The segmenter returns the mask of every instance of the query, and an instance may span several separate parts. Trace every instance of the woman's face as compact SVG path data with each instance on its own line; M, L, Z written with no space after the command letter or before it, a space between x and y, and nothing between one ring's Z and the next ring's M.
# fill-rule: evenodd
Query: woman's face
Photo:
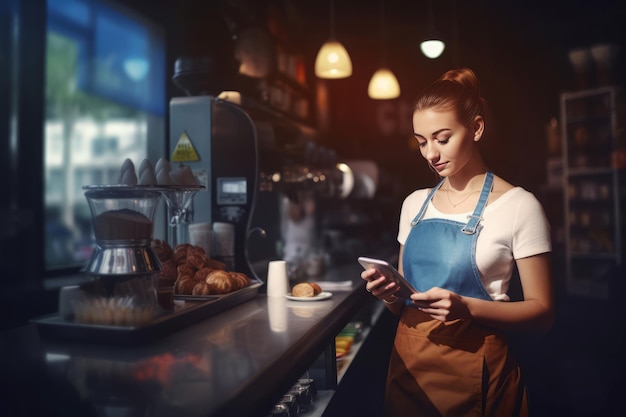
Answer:
M482 118L477 118L475 126L466 126L458 121L453 111L428 109L414 112L413 117L414 134L419 146L422 155L440 176L445 177L452 175L460 171L473 158L478 156L476 143L482 133L483 123Z

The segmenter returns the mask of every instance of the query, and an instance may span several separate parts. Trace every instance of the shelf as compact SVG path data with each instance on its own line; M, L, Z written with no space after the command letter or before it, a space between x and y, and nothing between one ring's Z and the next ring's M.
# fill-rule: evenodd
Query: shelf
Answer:
M620 198L621 176L619 170L612 166L613 151L618 148L617 139L618 117L616 104L619 91L616 87L605 87L597 89L561 94L561 132L564 188L565 266L568 292L581 296L602 298L608 296L607 277L622 261L622 218L624 210Z
M341 368L337 373L337 383L339 384L348 370L353 360L356 356L363 343L367 338L371 329L370 325L365 327L365 328L361 330L358 340L352 344L349 354L345 356L343 360L344 362ZM372 325L375 324L382 313L385 307L381 304L377 304L374 312L372 316Z
M242 97L242 101L241 106L253 115L261 119L266 119L275 122L281 123L281 122L296 128L304 133L311 134L316 134L316 129L308 122L310 120L298 118L288 113L278 110L258 101L248 97Z

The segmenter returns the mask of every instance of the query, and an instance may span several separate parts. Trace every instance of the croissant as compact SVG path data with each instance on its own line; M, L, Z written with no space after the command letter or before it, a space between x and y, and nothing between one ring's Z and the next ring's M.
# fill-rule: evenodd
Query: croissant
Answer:
M317 295L321 293L321 288L318 284L309 282L300 283L295 285L292 289L292 295L295 297L312 297Z
M227 294L233 290L233 285L229 273L223 270L214 270L208 274L205 281L209 286L212 293L219 294Z

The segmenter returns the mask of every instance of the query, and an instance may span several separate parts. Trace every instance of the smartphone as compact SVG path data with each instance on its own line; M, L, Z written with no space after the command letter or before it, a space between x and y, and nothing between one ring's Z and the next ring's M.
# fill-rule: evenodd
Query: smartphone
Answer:
M364 257L359 257L358 261L364 269L369 269L373 268L376 269L390 281L394 282L401 288L394 294L398 297L406 299L409 299L411 294L419 292L399 273L397 269L386 261L379 259Z

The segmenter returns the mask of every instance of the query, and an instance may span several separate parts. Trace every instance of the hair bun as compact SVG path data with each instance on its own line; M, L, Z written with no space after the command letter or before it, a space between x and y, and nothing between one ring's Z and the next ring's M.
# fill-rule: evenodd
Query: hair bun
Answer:
M480 96L480 83L478 78L475 73L471 69L467 68L460 68L458 69L450 70L445 73L441 76L440 80L445 80L455 82L461 85L463 89L473 96Z
M431 109L442 109L448 111L454 111L459 121L469 127L479 116L486 120L488 111L487 102L480 96L480 83L476 74L470 68L459 68L445 72L441 77L424 88L418 97L415 103L414 111L421 111Z

